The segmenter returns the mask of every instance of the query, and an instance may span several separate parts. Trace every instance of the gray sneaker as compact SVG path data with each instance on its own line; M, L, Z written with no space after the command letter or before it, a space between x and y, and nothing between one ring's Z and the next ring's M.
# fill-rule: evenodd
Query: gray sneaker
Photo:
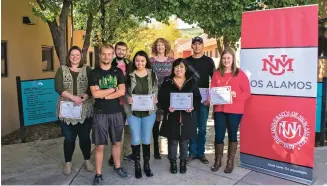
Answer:
M120 176L121 177L125 178L129 177L129 175L126 170L122 167L118 168L114 168L114 173Z
M103 180L102 175L98 176L99 175L95 175L93 182L93 185L103 185L103 184L104 178Z

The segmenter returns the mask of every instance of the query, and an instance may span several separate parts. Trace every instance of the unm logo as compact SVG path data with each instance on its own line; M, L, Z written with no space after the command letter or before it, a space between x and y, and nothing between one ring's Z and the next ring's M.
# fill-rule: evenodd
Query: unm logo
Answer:
M281 55L281 57L279 58L274 58L274 55L268 55L268 59L262 59L263 63L263 66L262 71L268 71L273 75L277 75L275 76L283 75L286 71L293 71L293 66L294 59L292 58L288 58L287 55ZM268 67L269 65L269 69Z
M304 116L301 115L297 112L286 111L279 113L273 120L273 122L271 126L271 130L273 138L274 138L275 142L283 146L284 148L289 149L296 149L300 150L301 147L305 144L306 144L310 135L310 131L308 125L308 123Z

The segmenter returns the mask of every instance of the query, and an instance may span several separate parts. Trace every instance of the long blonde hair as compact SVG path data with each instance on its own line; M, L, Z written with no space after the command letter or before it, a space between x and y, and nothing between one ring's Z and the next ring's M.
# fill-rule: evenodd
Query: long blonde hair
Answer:
M229 54L231 54L233 58L232 69L231 68L232 72L232 76L234 76L234 77L238 75L239 71L239 69L236 65L235 52L232 48L228 47L224 49L220 58L220 62L218 67L217 69L223 77L225 73L225 68L222 62L223 56L228 53Z

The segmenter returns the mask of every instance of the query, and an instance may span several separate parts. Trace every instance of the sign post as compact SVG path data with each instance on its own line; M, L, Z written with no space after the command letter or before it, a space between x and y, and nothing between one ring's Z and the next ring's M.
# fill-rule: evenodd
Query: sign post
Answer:
M316 115L317 80L318 45L318 5L304 6L248 12L242 14L241 69L249 76L252 95L246 104L240 130L240 165L243 167L302 183L309 184L315 180L313 176Z
M28 126L38 124L43 124L51 122L57 121L58 119L56 115L56 110L58 95L54 87L54 78L48 79L24 80L22 81L20 77L16 76L16 81L18 100L20 126L21 140L23 144L25 141L25 126Z

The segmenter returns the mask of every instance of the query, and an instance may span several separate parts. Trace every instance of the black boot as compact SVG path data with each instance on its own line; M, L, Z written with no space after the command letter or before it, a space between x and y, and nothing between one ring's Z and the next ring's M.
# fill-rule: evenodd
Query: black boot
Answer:
M170 160L170 171L172 174L176 174L177 172L177 165L176 160Z
M150 145L145 145L143 144L142 146L143 152L144 168L143 166L144 170L144 171L147 177L152 177L153 175L152 171L151 170L149 160L150 162Z
M181 174L186 173L187 168L186 167L186 160L180 160L180 173L183 173Z
M135 178L142 178L142 174L140 162L140 145L132 145L132 151L135 161L134 160L135 170Z
M155 121L155 124L154 124L152 132L153 132L154 150L154 158L157 159L161 159L159 146L159 131L160 121Z

